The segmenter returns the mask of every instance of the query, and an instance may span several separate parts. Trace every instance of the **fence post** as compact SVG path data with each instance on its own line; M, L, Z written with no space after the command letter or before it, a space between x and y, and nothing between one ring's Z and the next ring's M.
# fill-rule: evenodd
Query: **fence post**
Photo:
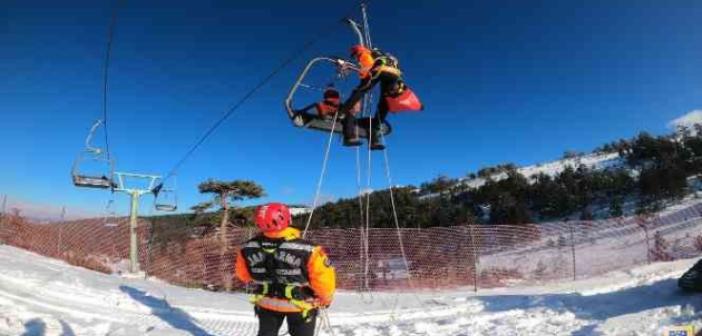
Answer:
M652 260L651 259L650 239L647 224L647 218L644 216L646 215L642 215L637 218L637 224L643 229L645 236L646 246L647 264L651 264Z
M573 279L573 281L575 281L577 277L576 266L576 260L575 243L574 232L573 223L568 221L567 221L570 233L571 247L572 259Z
M473 225L469 223L468 226L470 241L471 248L473 259L473 272L474 292L477 293L479 284L478 282L479 275L478 277L479 251L477 247L476 241L474 233Z
M144 273L144 279L147 280L149 276L149 268L151 265L151 259L152 247L154 236L155 218L151 217L148 221L149 222L148 229L148 237L146 247L145 264L143 269Z
M6 225L5 221L6 215L7 197L6 193L4 196L3 194L3 199L2 206L0 214L0 244L4 244L5 243L3 238L5 233L4 230L6 230L5 225Z
M66 208L64 205L62 208L62 212L61 212L59 225L58 232L57 247L57 251L56 253L59 258L61 257L62 245L62 232L65 221Z

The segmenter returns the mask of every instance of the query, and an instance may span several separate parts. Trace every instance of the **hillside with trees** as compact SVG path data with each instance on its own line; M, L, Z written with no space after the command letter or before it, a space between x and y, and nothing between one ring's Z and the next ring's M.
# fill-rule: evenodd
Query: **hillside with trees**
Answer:
M677 202L696 190L691 184L702 171L702 126L698 125L690 129L682 128L670 135L656 136L643 132L631 139L623 139L606 144L596 149L593 154L612 154L617 157L617 163L604 168L572 163L583 153L565 152L560 169L556 172L544 170L527 176L521 173L516 165L508 163L468 173L465 178L453 178L443 175L418 186L406 186L393 189L393 194L401 226L421 228L471 223L480 224L521 224L570 219L601 219L626 215L655 212L669 204ZM261 197L264 189L251 181L238 181L231 187L239 193L226 194L215 181L207 181L200 185L200 192L215 194L214 200L191 208L194 212L190 214L155 217L155 221L188 228L188 234L195 235L213 230L218 231L226 230L227 225L250 226L252 209L231 207L223 199L237 200ZM319 206L314 213L310 227L347 228L358 228L363 220L358 197L342 199ZM394 227L394 223L389 190L379 190L362 197L362 202L370 201L370 227ZM305 226L308 214L298 214L294 220L296 226ZM221 208L214 212L206 211L216 204Z
M520 173L514 164L505 164L481 169L477 172L467 174L467 179L454 179L443 175L418 187L411 186L394 189L396 203L401 224L408 227L446 226L469 223L484 224L520 224L569 219L598 219L658 211L668 204L676 202L695 190L689 182L696 180L702 169L702 126L696 125L693 129L681 128L671 135L654 136L644 132L629 140L621 139L594 150L596 154L617 153L620 163L603 169L586 165L564 165L562 170L554 174L543 172L528 177ZM311 222L314 227L358 227L361 222L358 198L344 199L318 207ZM371 227L394 227L388 190L382 190L370 195ZM584 154L567 151L563 160L576 158ZM472 187L470 182L476 179L483 180L479 187Z

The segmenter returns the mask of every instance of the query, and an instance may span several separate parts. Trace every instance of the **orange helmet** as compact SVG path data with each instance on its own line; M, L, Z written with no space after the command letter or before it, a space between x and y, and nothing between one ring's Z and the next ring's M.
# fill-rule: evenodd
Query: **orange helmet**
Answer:
M255 215L255 223L262 232L269 232L280 231L288 227L291 221L291 214L289 208L285 205L281 203L271 203L257 207Z
M359 44L351 47L350 52L352 57L357 57L363 53L370 53L371 51L367 48L364 46L360 44Z

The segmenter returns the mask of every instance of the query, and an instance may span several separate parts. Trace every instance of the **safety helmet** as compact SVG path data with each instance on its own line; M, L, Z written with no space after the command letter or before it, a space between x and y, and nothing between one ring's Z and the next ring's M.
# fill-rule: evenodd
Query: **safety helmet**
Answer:
M352 57L358 57L360 54L365 53L370 53L370 50L364 46L360 44L358 44L351 47L350 52Z
M270 203L257 207L255 215L255 222L258 228L263 232L269 232L280 231L288 227L291 221L291 214L289 209L285 204L279 203Z

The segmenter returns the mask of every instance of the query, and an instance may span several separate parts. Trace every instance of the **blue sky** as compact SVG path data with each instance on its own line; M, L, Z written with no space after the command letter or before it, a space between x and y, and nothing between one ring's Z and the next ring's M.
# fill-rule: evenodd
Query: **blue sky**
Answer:
M702 10L699 1L378 1L369 4L374 43L399 57L407 80L427 106L423 113L390 116L395 131L387 141L395 184L418 184L441 174L457 177L486 166L508 162L521 165L556 159L566 150L587 151L602 143L644 131L664 134L668 121L702 106L702 37L698 29ZM282 109L282 99L306 59L319 54L345 55L355 37L341 24L333 25L355 5L350 1L154 1L146 3L127 0L119 13L114 39L109 87L109 142L119 170L162 174L168 171L207 127L298 46L331 26L333 31L265 87L224 124L177 172L181 204L184 208L207 198L196 193L196 185L206 178L253 179L264 186L271 200L307 203L313 198L327 135L293 128ZM14 1L4 2L0 20L0 142L4 144L0 161L0 193L31 202L60 205L100 212L110 195L104 192L72 188L68 171L92 122L102 114L102 66L112 1ZM334 141L327 179L322 193L327 198L354 196L356 189L355 152ZM381 154L373 154L372 186L377 189L386 185ZM126 210L126 196L117 195L120 211Z

